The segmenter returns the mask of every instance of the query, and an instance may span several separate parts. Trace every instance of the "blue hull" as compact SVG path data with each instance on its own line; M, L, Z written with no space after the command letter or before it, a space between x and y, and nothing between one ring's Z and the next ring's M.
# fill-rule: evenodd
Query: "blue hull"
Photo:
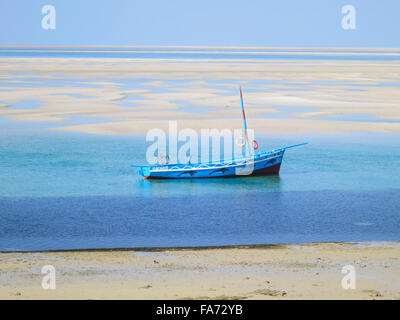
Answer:
M278 174L285 150L285 148L262 153L252 156L251 158L235 159L228 161L215 162L192 164L171 164L151 166L143 166L139 167L139 172L145 179L184 179L205 178L234 177L260 175L273 174Z

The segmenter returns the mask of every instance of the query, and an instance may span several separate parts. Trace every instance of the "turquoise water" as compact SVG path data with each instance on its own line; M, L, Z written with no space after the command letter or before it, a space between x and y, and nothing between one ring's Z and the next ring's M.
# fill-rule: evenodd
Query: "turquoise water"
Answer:
M325 241L399 240L400 222L398 211L400 202L400 134L359 134L258 136L260 150L266 150L307 140L310 145L286 151L280 176L204 180L146 181L136 174L130 164L144 164L146 143L143 135L109 136L69 133L47 130L40 125L21 128L4 125L0 133L0 250L27 250L118 247L182 246Z

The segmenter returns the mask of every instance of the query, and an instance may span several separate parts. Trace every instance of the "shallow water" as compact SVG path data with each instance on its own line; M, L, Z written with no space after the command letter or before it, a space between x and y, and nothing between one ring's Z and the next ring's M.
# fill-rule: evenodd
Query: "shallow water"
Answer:
M309 145L287 150L279 176L233 178L229 179L196 180L148 181L136 175L130 164L144 164L147 143L144 136L107 136L54 132L39 126L35 129L0 130L0 250L25 250L165 246L182 246L275 243L292 243L322 241L388 241L399 240L400 222L398 211L400 202L400 134L358 134L261 136L257 138L262 151L308 140Z

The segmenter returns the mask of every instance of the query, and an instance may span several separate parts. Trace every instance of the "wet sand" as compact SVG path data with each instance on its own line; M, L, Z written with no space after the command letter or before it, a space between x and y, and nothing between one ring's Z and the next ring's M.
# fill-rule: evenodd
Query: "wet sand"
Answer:
M322 243L286 245L270 245L205 248L142 249L48 252L0 253L0 299L400 299L400 242ZM44 265L53 265L56 270L56 290L43 290L41 284L43 275L41 271ZM342 289L341 282L344 276L341 272L344 265L353 265L356 272L356 289Z
M99 134L117 134L144 133L153 128L166 128L169 120L178 120L180 128L192 128L196 130L204 128L241 128L238 86L243 85L249 128L255 129L255 133L316 133L367 132L400 132L400 63L396 61L276 60L272 61L252 60L181 60L104 58L100 59L36 58L0 58L0 65L0 116L16 121L51 123L54 129ZM40 101L38 108L14 107L22 101ZM67 123L74 117L89 119L91 123Z

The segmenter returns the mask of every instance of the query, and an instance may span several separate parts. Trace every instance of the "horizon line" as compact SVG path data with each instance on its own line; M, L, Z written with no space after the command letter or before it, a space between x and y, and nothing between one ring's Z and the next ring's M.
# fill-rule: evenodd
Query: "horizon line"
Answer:
M235 49L250 50L274 50L278 49L291 50L328 50L337 51L341 50L346 51L356 50L363 51L369 50L382 51L393 51L400 50L400 48L390 47L351 47L329 46L211 46L175 45L8 45L10 44L2 45L0 43L0 49L7 48L44 48L42 49L51 48L77 48L75 49L96 48L98 49L105 48L147 49L195 49L224 49L231 50Z

